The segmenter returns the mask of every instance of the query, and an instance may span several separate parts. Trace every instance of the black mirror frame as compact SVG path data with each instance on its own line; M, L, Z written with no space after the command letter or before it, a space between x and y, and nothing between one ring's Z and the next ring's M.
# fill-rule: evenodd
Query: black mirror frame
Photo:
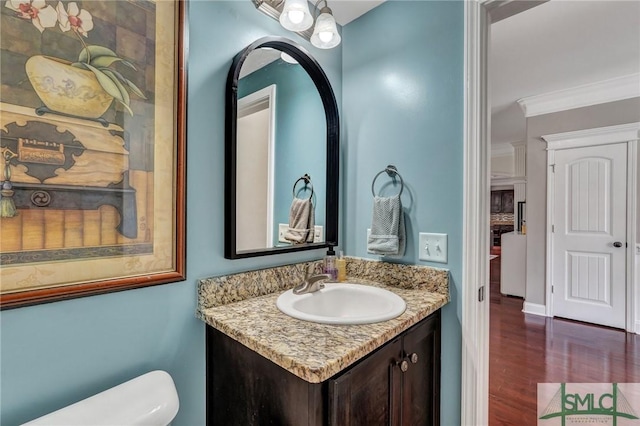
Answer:
M316 60L301 46L286 38L273 36L261 38L252 43L234 57L227 79L226 94L225 169L225 259L238 259L338 246L339 157L339 113L335 96L328 78ZM317 88L325 110L327 131L326 200L325 241L321 243L311 243L238 252L236 242L236 204L237 142L237 99L240 70L245 60L252 51L264 47L270 47L286 53L295 59L305 69Z

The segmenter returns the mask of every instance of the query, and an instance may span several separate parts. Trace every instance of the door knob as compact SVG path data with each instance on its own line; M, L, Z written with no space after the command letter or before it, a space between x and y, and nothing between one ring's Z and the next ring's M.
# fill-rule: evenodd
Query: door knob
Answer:
M618 248L622 247L622 243L617 241L613 243L613 246L617 248Z

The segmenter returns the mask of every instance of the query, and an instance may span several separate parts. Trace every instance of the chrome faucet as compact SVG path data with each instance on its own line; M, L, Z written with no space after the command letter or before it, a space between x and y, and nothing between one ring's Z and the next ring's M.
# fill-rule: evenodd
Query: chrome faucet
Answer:
M293 293L297 295L316 292L324 287L323 281L331 279L331 276L327 274L319 274L311 275L307 274L303 282L292 289Z

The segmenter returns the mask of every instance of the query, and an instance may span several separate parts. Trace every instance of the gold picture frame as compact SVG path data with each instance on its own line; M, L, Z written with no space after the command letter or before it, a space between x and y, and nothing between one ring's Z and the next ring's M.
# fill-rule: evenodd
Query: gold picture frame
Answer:
M185 280L186 47L186 0L25 1L9 0L1 6L1 38L0 147L2 154L0 205L0 305L3 309Z

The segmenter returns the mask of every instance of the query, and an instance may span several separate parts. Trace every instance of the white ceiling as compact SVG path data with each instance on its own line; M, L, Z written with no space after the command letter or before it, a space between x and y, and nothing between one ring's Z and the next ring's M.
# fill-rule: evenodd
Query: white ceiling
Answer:
M492 113L492 144L522 141L526 137L524 113L516 103L518 99L582 85L640 72L640 0L618 1L553 0L493 24L490 51L490 74Z
M343 26L356 19L372 9L382 4L385 0L331 0L327 3L332 10L334 17L339 25Z
M246 76L280 58L281 52L275 49L269 48L261 48L253 51L247 56L242 66L239 78L242 78Z

